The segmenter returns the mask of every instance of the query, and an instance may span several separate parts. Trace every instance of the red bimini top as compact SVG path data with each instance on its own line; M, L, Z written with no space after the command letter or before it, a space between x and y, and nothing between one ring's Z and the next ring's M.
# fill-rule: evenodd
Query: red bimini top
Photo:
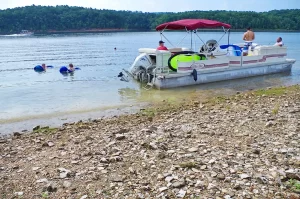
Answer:
M205 19L185 19L181 20L169 22L164 23L156 27L156 30L159 31L166 29L169 30L180 30L184 29L191 30L195 30L199 28L216 28L218 27L231 28L231 25L217 21Z

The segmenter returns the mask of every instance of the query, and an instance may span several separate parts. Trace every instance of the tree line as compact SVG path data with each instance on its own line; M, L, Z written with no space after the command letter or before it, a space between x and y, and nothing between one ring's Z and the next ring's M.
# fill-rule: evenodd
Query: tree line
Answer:
M103 9L98 9L78 7L68 6L41 6L31 5L33 6L19 7L11 9L0 10L0 33L17 33L24 29L30 30L36 32L62 31L75 30L106 29L137 30L153 30L158 25L165 22L182 19L191 18L199 18L215 20L230 24L233 29L244 29L249 26L257 30L275 30L300 31L300 9L276 10L265 12L239 11L227 11L223 10L213 11L201 11L171 12L151 13L147 12L119 11Z

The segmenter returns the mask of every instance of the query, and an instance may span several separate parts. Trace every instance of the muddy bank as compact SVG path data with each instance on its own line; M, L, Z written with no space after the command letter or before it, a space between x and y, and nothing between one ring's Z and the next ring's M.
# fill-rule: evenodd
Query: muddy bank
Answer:
M10 136L15 132L24 133L30 132L35 126L48 126L51 128L56 128L61 126L65 123L70 123L81 120L90 121L94 118L104 118L115 117L120 115L137 113L141 108L147 106L146 102L134 105L127 106L111 107L101 108L97 110L93 110L75 111L70 113L42 115L20 118L15 118L10 120L4 121L0 121L0 138Z
M173 103L165 102L146 109L136 114L121 116L112 118L66 124L60 128L36 128L34 132L22 135L17 133L12 137L0 140L0 193L2 198L81 198L222 198L231 199L238 198L287 198L294 199L299 198L300 188L300 101L300 86L291 86L250 92L228 97L219 97L210 99L204 102L198 101L196 96L181 102Z

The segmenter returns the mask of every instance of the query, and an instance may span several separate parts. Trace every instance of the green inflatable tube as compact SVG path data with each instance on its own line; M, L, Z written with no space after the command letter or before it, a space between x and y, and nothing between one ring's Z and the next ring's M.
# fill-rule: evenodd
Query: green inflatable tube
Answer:
M178 67L178 62L191 62L201 60L206 60L206 59L205 55L201 54L196 54L195 52L187 51L182 51L184 52L180 52L173 55L169 58L168 63L169 68L173 71L177 71Z

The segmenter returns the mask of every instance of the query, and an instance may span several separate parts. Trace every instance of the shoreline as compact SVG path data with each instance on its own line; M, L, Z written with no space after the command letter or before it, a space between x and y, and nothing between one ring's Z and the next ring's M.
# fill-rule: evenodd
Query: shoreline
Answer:
M51 31L41 32L38 31L36 34L55 34L74 33L101 33L120 32L158 32L155 30L148 30L140 29L142 30L136 29L137 30L133 29L89 29L85 30L65 30L59 31L55 30ZM296 33L300 32L299 30L283 30L285 29L279 30L270 30L258 29L254 31L257 32L272 32L276 33L277 32L281 32ZM220 30L212 29L205 29L200 31L204 32L220 32ZM230 29L230 32L245 32L245 30L243 29Z
M129 29L115 28L111 28L103 29L97 28L99 29L87 29L79 30L81 29L67 30L57 30L37 31L33 32L38 35L41 34L55 34L74 33L101 33L120 32L157 32L154 28L153 30L139 29ZM299 33L300 31L298 30L294 30L276 29L277 30L269 29L256 29L253 31L258 32L282 32ZM212 29L203 29L202 32L220 32L220 30ZM230 32L245 32L245 30L243 29L230 29ZM0 33L0 37L1 36L9 34L14 34L12 33Z
M143 30L145 29L137 30L131 29L113 28L109 28L107 29L86 29L82 30L78 29L72 30L56 30L38 31L34 33L37 34L56 34L73 33L103 33L120 32L139 32L143 31L150 32L155 30Z
M116 28L113 28L109 29L90 29L78 30L80 29L76 30L48 30L44 32L37 31L37 34L42 33L52 34L59 33L57 34L62 33L90 33L107 32L123 32L127 31L126 29Z
M46 198L193 198L201 197L208 198L279 198L299 199L300 171L300 121L300 85L289 86L243 92L234 95L214 97L201 102L196 95L187 100L174 103L166 101L151 105L137 113L109 118L95 119L89 122L81 121L69 124L65 124L60 128L37 128L34 132L23 134L17 133L11 137L0 139L0 179L2 196L9 198L15 197L31 198L35 196Z
M115 117L126 114L133 114L137 112L144 107L147 106L144 102L139 104L131 105L125 105L113 107L106 107L96 110L91 110L75 112L56 115L50 114L52 115L44 115L31 117L27 118L17 119L13 119L9 122L0 122L0 137L7 137L12 135L15 133L27 133L32 131L32 129L38 126L53 128L60 128L63 124L68 123L74 123L80 121L90 121L94 119L103 118L108 118Z

